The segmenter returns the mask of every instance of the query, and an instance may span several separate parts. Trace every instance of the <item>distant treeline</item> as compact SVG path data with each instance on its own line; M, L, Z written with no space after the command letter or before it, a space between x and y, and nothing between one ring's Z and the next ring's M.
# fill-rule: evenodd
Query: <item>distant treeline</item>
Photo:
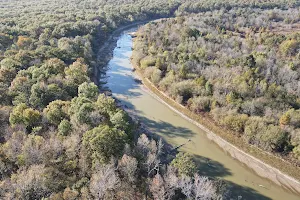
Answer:
M192 1L130 0L126 1L104 0L21 0L1 1L0 8L0 170L0 199L118 199L122 198L183 199L213 199L226 198L228 193L220 181L214 181L196 174L197 168L191 157L186 154L179 154L174 158L170 156L170 162L163 162L167 155L162 152L167 152L162 142L147 138L125 112L117 107L113 99L97 92L98 88L90 79L93 67L97 66L96 52L112 32L119 27L133 22L217 9L222 10L237 7L253 6L263 8L292 8L297 6L297 1L247 1L206 1L196 2ZM156 65L153 81L158 85L163 77L173 77L180 80L175 89L176 98L189 103L192 108L198 111L202 104L207 110L220 109L233 110L231 115L225 115L234 119L243 119L242 124L237 120L236 125L227 125L231 120L220 116L226 125L246 130L246 125L253 116L236 109L241 102L248 102L248 112L260 112L256 107L262 108L266 104L256 106L243 99L246 94L227 88L225 93L221 88L220 100L215 99L214 95L220 83L214 82L216 74L210 77L201 72L191 72L196 64L217 66L220 61L213 52L213 45L221 45L224 37L232 38L226 32L232 30L218 17L214 19L207 18L204 29L190 27L187 16L148 26L157 28L155 35L160 37L145 35L144 39L149 38L149 46L143 46L143 56L149 57L151 62L148 66ZM291 108L296 108L286 113L282 119L280 128L274 121L276 117L264 120L258 120L257 126L267 122L266 128L277 134L267 148L282 152L288 152L297 147L291 134L295 129L286 129L294 126L297 109L293 94L293 98L278 97L278 101L285 101L283 105L276 101L267 112L272 116L281 115ZM242 62L235 57L241 55L249 69L236 66L238 74L243 72L243 78L235 80L245 85L243 91L252 95L247 85L251 78L261 76L264 63L277 63L277 59L269 56L269 50L265 54L255 53L240 53L231 56L224 62L229 64L223 71L230 75L231 63ZM290 75L297 72L298 64L294 61L297 41L297 36L275 36L272 41L268 35L264 42L279 45L283 63L290 63L285 68ZM267 91L274 96L279 91L286 91L284 83L274 82L273 72L282 68L278 67L271 70L267 79L259 78L263 88L252 101ZM168 45L175 46L174 39L182 50L177 50L173 46L174 53L166 53L161 56L156 49L164 49ZM199 40L209 46L196 46L187 50L185 44ZM195 77L200 93L191 93L190 85ZM245 36L255 46L256 32L249 32L249 37L246 29ZM238 47L247 45L242 37L232 44ZM251 142L260 141L248 131L245 135ZM282 14L276 12L270 16L281 23ZM169 66L180 67L180 73L171 72ZM228 101L232 109L225 105L223 98L224 94L228 95ZM288 17L288 24L294 23L295 18L283 11ZM169 39L163 36L161 26L169 25L165 29ZM186 27L177 33L173 32L174 26ZM219 22L219 27L210 34L211 26ZM237 11L236 18L243 10ZM286 77L279 80L287 82ZM143 63L148 63L147 59L143 59ZM187 52L194 48L195 52ZM283 92L279 95L291 94ZM143 45L145 41L140 38Z

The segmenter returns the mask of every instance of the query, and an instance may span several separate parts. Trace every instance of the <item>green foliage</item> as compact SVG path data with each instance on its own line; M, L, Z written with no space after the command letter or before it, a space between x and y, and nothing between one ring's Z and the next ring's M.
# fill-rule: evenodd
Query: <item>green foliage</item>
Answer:
M187 81L179 82L172 85L171 86L170 91L172 96L175 97L181 97L182 99L183 100L179 103L185 103L192 97L193 91L195 84L192 82L188 80Z
M78 89L78 96L81 97L85 97L91 99L96 99L98 95L98 87L93 83L89 83L85 82L81 84Z
M151 82L152 82L156 85L160 82L162 73L161 70L157 69L154 69L153 71L150 80L151 78Z
M224 125L230 129L237 132L241 132L240 133L244 131L245 124L248 119L248 116L244 114L239 114L241 115L228 115L223 118L221 122Z
M193 98L189 99L188 103L189 107L193 112L198 113L202 112L206 112L210 110L211 99L208 97L204 97L200 96L200 97Z
M187 28L186 31L186 36L189 37L194 37L196 40L200 35L200 31L195 28Z
M21 63L14 59L10 57L9 57L7 58L6 58L2 60L1 59L0 66L1 64L1 69L11 69L20 70L21 68Z
M23 121L26 126L31 126L39 122L41 118L40 112L31 108L28 108L24 110L22 114L23 116Z
M266 144L265 148L271 150L281 152L285 151L287 146L288 145L286 141L287 141L288 134L279 127L280 126L269 125L266 130L262 137L262 141L266 143Z
M247 140L247 142L251 144L256 144L254 143L259 142L261 136L266 130L267 124L258 117L252 117L250 118L249 118L245 125L244 133L243 137Z
M83 123L90 124L92 123L90 117L88 116L92 113L91 112L95 110L94 107L95 106L91 103L87 103L89 102L85 103L80 106L75 114L76 117L79 122L83 124Z
M188 73L188 69L186 65L182 65L179 70L179 76L184 79L185 79Z
M165 71L166 70L166 66L164 62L163 58L159 57L156 59L155 67L161 71Z
M156 60L154 58L150 57L147 57L143 58L140 62L140 66L142 69L146 69L146 68L151 66L155 66L156 62Z
M283 55L288 56L292 56L296 54L300 47L300 42L296 40L292 39L291 40L287 40L282 42L280 45L280 50Z
M79 59L76 61L71 65L67 68L65 70L66 78L70 81L74 83L78 86L83 83L88 81L89 80L87 74L88 67L87 66L82 59Z
M212 94L213 90L213 86L208 80L205 85L205 88L208 94Z
M83 137L83 143L87 148L92 156L93 161L91 162L95 163L98 161L102 163L108 163L112 156L113 157L119 157L121 154L124 148L126 140L126 134L122 131L115 128L110 128L108 125L104 126L100 125L100 126L93 129L85 133Z
M279 122L281 126L289 125L291 120L290 114L288 113L286 113L280 117L280 121Z
M285 27L285 21L293 27L298 11L287 7L299 7L298 1L258 2L231 2L227 0L221 4L215 1L194 2L189 0L184 2L173 0L167 1L151 0L122 1L116 5L115 1L92 0L42 1L25 0L27 1L6 1L0 8L0 100L1 104L0 115L1 132L0 159L0 176L2 183L1 196L16 199L98 199L102 190L103 199L145 197L144 188L151 188L152 196L160 194L149 183L156 183L159 179L159 189L169 187L165 180L178 175L174 172L166 173L162 166L156 169L156 163L162 163L161 143L144 138L137 141L130 134L136 134L131 121L125 112L118 109L113 98L101 94L97 97L98 90L90 81L92 70L107 59L97 55L98 50L115 29L133 22L179 15L176 19L166 19L147 25L135 40L141 42L135 44L134 63L145 69L153 68L149 78L179 101L191 105L196 109L211 110L208 106L211 101L217 102L217 108L222 108L230 114L232 109L241 114L246 109L237 104L226 104L225 94L234 89L243 101L252 102L252 98L261 105L262 112L257 114L259 119L267 119L269 124L278 125L278 115L294 107L294 111L289 113L290 119L284 139L277 129L276 135L264 135L265 131L258 126L259 133L250 135L252 143L275 151L290 150L290 135L295 157L298 156L299 141L295 132L299 125L297 81L297 52L300 36L280 33L264 33L273 18L272 27ZM253 55L256 65L252 73L245 73L244 60L249 55ZM125 142L131 143L123 150L131 156L124 156L121 162L115 162L115 166L100 164L108 163L111 157L121 157ZM189 163L187 167L182 167L183 171L192 172L186 168L193 167L190 157L182 156ZM272 9L278 7L275 14L270 15L264 9ZM159 171L163 178L150 180ZM253 66L251 57L246 61L246 65ZM179 192L185 188L177 188L176 195L185 196ZM19 131L9 134L13 130L22 130L24 126L28 132ZM238 76L242 77L240 82L232 81ZM273 52L281 52L280 60ZM229 13L220 8L233 9ZM195 12L191 19L187 12ZM263 56L258 57L255 51L259 51ZM142 153L135 158L135 152ZM133 182L137 188L132 190ZM156 199L165 199L164 195ZM261 27L258 34L256 27ZM293 67L286 63L294 63ZM91 161L95 165L91 169ZM229 68L223 69L229 64Z
M4 105L5 105L9 104L10 101L10 97L7 91L8 91L8 85L4 84L5 83L0 82L0 102Z
M59 134L65 136L69 134L72 130L72 126L70 122L68 120L64 119L63 119L58 126L58 130Z
M1 33L0 34L0 50L4 50L10 46L13 42L13 37L7 34Z
M87 124L93 126L93 123L91 117L92 112L94 112L97 108L93 101L85 97L81 97L83 96L79 97L76 97L72 99L69 111L69 114L75 118L80 124Z
M64 70L66 67L65 63L61 60L57 58L52 58L48 60L47 60L43 66L42 64L43 71L46 75L46 77L50 77L48 76L53 75L61 74L65 71Z
M38 108L43 108L49 104L51 102L57 99L65 99L66 95L67 96L63 90L56 84L51 84L47 85L42 82L43 83L39 83L32 85L31 90L31 94L29 100L30 104L35 107Z
M226 99L227 103L236 103L238 99L238 97L235 92L232 91L226 95Z
M245 65L251 68L255 67L256 63L254 56L251 54L250 55L245 57Z
M172 166L178 169L179 174L181 175L192 176L197 171L197 167L195 163L192 158L192 156L186 153L183 153L181 152L175 156L177 157L173 159L171 163Z
M30 129L35 125L36 125L40 122L41 118L40 112L37 110L35 110L26 106L25 104L19 104L18 106L14 107L14 108L10 115L9 119L10 123L12 126L19 125L26 125L24 126Z
M69 117L68 113L69 105L70 107L70 102L58 100L54 101L52 101L43 111L46 117L49 121L51 123L57 125L59 125L63 119L65 119Z
M116 105L115 100L111 97L107 97L103 94L100 94L98 97L96 104L97 108L102 111L111 115L113 115L115 112L117 108Z
M205 86L206 85L206 81L204 76L201 76L195 80L196 84L200 86Z
M117 128L121 130L128 130L129 126L129 118L126 112L122 110L117 111L113 116L111 116L110 120L113 125Z

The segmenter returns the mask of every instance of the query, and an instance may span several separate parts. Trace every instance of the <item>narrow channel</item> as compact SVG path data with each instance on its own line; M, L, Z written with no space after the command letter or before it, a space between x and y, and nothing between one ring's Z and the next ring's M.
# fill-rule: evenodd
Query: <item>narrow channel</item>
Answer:
M132 66L130 60L132 53L132 37L125 32L118 38L117 46L114 50L113 57L108 64L107 79L107 86L112 91L112 95L118 99L149 129L162 137L169 143L175 146L185 143L189 140L192 140L179 149L194 155L199 165L199 173L202 175L224 179L228 183L231 193L232 199L252 200L257 199L299 200L300 197L286 190L267 180L260 177L227 154L205 136L205 132L175 113L165 105L149 94L146 87L135 81L136 75L132 70Z

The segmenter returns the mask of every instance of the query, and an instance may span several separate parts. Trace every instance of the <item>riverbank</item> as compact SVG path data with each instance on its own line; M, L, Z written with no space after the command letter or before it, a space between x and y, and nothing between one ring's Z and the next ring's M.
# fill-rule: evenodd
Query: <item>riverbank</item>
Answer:
M295 192L299 193L300 187L297 187L297 180L296 180L281 173L278 169L291 176L294 174L299 177L295 168L281 159L269 154L249 145L233 136L229 131L225 131L213 123L208 116L198 116L188 110L188 109L171 99L160 91L148 80L141 76L140 70L136 67L135 67L140 78L142 78L143 82L152 93L154 93L158 100L162 102L186 119L207 132L207 136L224 150L230 154L230 155L246 165L251 169L261 176L269 179L276 183L276 184L289 189ZM110 42L106 42L99 50L102 54L111 50L110 55L112 55L113 49L117 45L116 42L122 32L147 22L143 21L120 28L113 33L110 37ZM110 61L111 56L108 56L105 61L106 62ZM103 69L104 73L108 69L104 67ZM98 57L103 59L99 53L98 52ZM254 157L260 158L260 162ZM271 166L275 167L273 171ZM212 134L208 134L211 130ZM259 172L255 170L260 169ZM204 130L208 128L210 130ZM291 184L290 182L295 182Z
M140 68L136 66L133 66L138 76L149 91L150 94L187 120L194 124L206 132L208 138L218 144L220 148L245 165L259 175L270 180L284 188L286 188L296 193L300 194L300 183L298 180L300 179L299 168L296 167L284 160L248 144L240 138L233 135L233 133L218 126L206 115L197 115L186 108L169 97L150 82L150 80L144 77Z
M92 80L96 85L100 86L101 83L99 81L101 77L102 73L104 75L107 70L105 67L109 61L111 59L113 50L116 46L116 42L118 39L118 37L122 32L127 30L149 22L154 20L156 19L151 19L153 20L146 20L134 22L130 24L125 25L118 28L111 33L105 41L103 45L98 49L96 56L97 56L96 63L93 68L92 79Z
M132 55L132 38L128 33L135 29L126 31L118 37L117 46L113 51L113 56L107 66L107 84L105 85L109 90L113 98L117 99L124 108L128 111L143 125L150 131L174 147L180 147L180 151L186 152L193 155L198 166L197 170L200 175L210 177L213 179L218 179L225 184L228 192L227 196L236 199L241 198L245 199L278 200L284 199L295 200L299 200L299 195L283 188L271 181L258 175L252 170L227 153L207 137L207 133L194 124L187 120L183 119L181 115L171 110L168 106L152 96L147 88L141 82L139 77L134 73L130 59Z

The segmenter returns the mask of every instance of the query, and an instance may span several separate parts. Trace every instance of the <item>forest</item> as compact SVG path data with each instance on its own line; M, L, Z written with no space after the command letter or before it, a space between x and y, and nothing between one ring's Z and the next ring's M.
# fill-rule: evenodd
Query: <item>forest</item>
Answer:
M206 114L219 125L229 130L237 137L241 138L249 144L256 146L265 151L273 153L290 161L299 167L300 162L300 89L299 85L300 71L300 8L266 8L262 9L258 6L252 7L237 7L232 5L229 9L219 9L215 10L207 9L199 4L205 11L198 13L191 13L150 23L139 29L135 40L133 57L135 65L139 66L145 76L160 90L179 103L185 106L193 112L201 115ZM197 8L188 6L184 9L190 12Z
M196 112L210 111L215 119L228 127L237 131L248 141L269 150L284 153L292 153L296 157L300 155L299 137L298 85L291 82L297 82L299 61L299 35L282 33L280 27L295 28L299 19L299 2L291 0L269 1L231 1L157 0L39 0L0 0L0 199L47 199L51 200L94 199L223 199L229 198L229 192L221 181L198 175L196 165L190 154L173 152L168 145L156 138L143 133L139 126L125 111L118 107L114 99L98 92L100 88L91 81L94 68L98 66L97 51L111 34L119 27L138 21L179 16L176 18L150 24L140 30L137 45L141 51L137 52L138 61L154 83L164 90L171 88L170 95ZM271 134L261 134L264 127ZM275 9L274 11L261 11L261 9ZM255 9L254 13L244 8ZM252 19L253 14L261 17ZM167 87L176 80L177 84ZM248 18L244 11L250 13Z
M0 152L0 199L38 199L61 200L84 199L176 199L180 198L207 199L217 199L226 194L221 182L197 175L197 166L190 155L183 153L177 154L166 144L159 140L145 135L139 126L125 111L118 107L114 99L99 93L99 88L91 80L93 70L98 64L96 52L115 29L132 22L171 16L180 4L175 1L117 1L117 6L115 1L72 0L40 1L29 0L21 1L0 1Z

